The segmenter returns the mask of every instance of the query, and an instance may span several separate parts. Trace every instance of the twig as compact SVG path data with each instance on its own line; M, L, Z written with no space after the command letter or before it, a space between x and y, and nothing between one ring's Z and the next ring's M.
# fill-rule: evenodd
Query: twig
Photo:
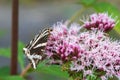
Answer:
M20 76L24 77L27 72L31 67L32 64L30 62L26 67L21 73Z
M32 64L33 63L29 63L21 73L20 76L24 77L30 68L31 68ZM34 63L38 64L39 60L35 60L37 61Z

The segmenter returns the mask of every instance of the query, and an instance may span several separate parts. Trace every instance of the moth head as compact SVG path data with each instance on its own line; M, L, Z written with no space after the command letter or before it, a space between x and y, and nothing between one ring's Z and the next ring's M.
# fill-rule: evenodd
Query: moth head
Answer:
M23 52L26 54L30 54L30 53L29 49L25 48L23 48Z

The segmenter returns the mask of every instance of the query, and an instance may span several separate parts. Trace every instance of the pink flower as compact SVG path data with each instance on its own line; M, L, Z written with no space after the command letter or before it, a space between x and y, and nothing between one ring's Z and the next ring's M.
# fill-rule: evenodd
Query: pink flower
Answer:
M70 26L70 28L67 27L66 24L60 23L60 22L56 24L58 25L54 25L53 30L51 33L50 37L49 38L48 43L46 47L46 53L47 51L46 55L50 56L53 57L51 56L56 56L56 54L58 58L63 60L64 61L69 60L73 60L78 58L78 56L79 58L81 53L82 55L83 51L84 51L78 43L79 43L79 38L78 33L81 27L77 24L75 24L75 23Z
M86 69L91 70L101 70L106 72L106 79L108 75L110 78L112 75L119 76L120 74L119 75L120 67L120 42L111 40L109 37L105 36L103 32L101 31L95 30L91 30L93 31L89 31L83 32L79 34L80 38L80 44L78 45L82 46L83 50L84 50L86 51L83 51L87 53L83 53L80 58L79 57L76 61L72 62L71 66L71 70L78 71L84 71L84 73ZM101 78L104 80L102 76ZM83 67L83 69L80 68ZM84 74L86 74L85 72ZM79 64L76 64L77 63Z
M105 32L106 32L112 29L115 25L115 20L111 18L112 17L107 15L109 14L105 13L97 13L99 14L95 13L91 15L90 16L88 21L82 21L84 22L83 27L87 29L98 28L96 29L101 30Z
M94 72L98 70L106 72L104 76L101 76L101 79L104 80L108 78L109 77L114 76L112 75L119 76L120 74L120 42L118 41L113 41L112 39L105 35L104 31L105 32L112 29L113 28L115 24L115 20L114 20L106 14L104 13L100 13L98 14L94 14L90 16L90 21L86 21L84 25L83 26L88 29L92 29L87 31L86 30L82 30L81 31L82 27L75 23L71 24L72 25L68 27L67 24L62 23L60 22L53 26L53 31L52 31L50 36L49 37L46 48L46 53L45 53L49 59L51 59L54 61L59 61L63 63L67 62L71 62L70 66L70 70L73 71L77 71L77 72L81 71L83 72L83 76L86 77L86 75L90 75L94 73Z

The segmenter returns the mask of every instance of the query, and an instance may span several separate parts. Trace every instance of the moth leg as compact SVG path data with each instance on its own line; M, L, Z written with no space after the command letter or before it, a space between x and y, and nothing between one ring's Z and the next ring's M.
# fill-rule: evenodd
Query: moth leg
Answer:
M36 64L34 58L41 59L42 57L38 55L38 56L34 54L32 55L30 55L30 51L26 48L23 48L23 50L24 50L26 55L28 58L32 63L34 69L36 69Z
M32 64L34 69L36 69L36 64L34 60L35 59L31 59Z
M33 58L36 59L37 59L41 60L42 58L42 56L38 55L33 55Z
M27 54L27 56L31 61L34 69L36 69L36 64L34 60L34 55Z
M34 59L41 60L42 58L42 56L33 54L34 55L31 55L30 59L32 63L34 69L36 69L36 60Z

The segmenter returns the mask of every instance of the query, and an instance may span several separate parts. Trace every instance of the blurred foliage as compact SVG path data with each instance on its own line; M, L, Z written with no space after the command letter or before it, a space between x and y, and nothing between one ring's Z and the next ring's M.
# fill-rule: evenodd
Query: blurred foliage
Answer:
M23 80L25 79L19 76L10 76L10 67L6 66L2 67L0 69L0 80ZM23 52L21 51L24 46L25 45L21 42L19 42L18 45L19 50L17 51L19 51L18 54L19 52L18 57L18 61L22 70L24 67L24 61L23 56ZM11 57L11 52L10 48L1 48L0 51L0 56L6 57L9 58Z
M22 69L24 68L24 58L23 60L24 56L23 58L24 54L23 56L23 50L22 50L24 46L25 45L21 42L19 42L18 45L18 61ZM11 57L11 49L9 48L0 48L0 56L3 56L9 58Z
M23 49L25 45L21 42L19 42L18 45L18 59L20 66L23 71L24 68L24 60Z
M88 7L91 6L93 5L91 4L94 4L96 0L79 0L78 3L83 5L87 7L88 5Z
M5 57L10 58L11 55L10 54L11 51L10 48L0 48L0 56L4 56Z
M0 76L0 80L25 80L25 79L19 76L2 76L1 78Z
M10 67L6 66L2 67L0 69L0 77L5 76L9 76L10 71Z
M40 63L42 64L39 64L36 70L36 72L41 72L54 75L57 76L65 78L68 78L69 77L67 73L67 72L62 71L60 66L56 65L47 65L44 63Z
M21 5L22 4L28 5L32 4L38 0L21 0L19 1Z
M25 80L25 79L19 76L10 76L10 67L6 66L5 67L1 67L0 70L0 80Z
M74 21L80 17L82 13L88 10L89 9L94 9L95 12L108 12L111 16L112 14L113 19L116 16L118 16L118 19L116 20L120 20L120 11L114 6L108 2L101 2L97 0L79 0L78 3L78 4L82 5L82 12L81 10L71 18L71 21ZM31 69L28 71L28 74L34 72L41 73L45 73L57 76L62 77L66 79L69 77L67 73L68 72L65 72L61 71L61 70L60 66L50 65L49 66L47 65L43 62L42 62L36 67L39 67L35 70ZM10 76L10 68L7 66L3 67L1 67L0 70L0 80L25 80L22 77L18 76ZM25 45L21 42L19 42L18 45L18 61L20 65L21 70L25 69L24 68L25 62L24 64L24 59L23 50L22 50ZM11 52L10 48L1 48L0 51L0 56L3 56L9 58L11 57ZM118 23L114 29L114 30L113 33L114 33L114 31L115 31L120 34L120 23ZM93 75L89 76L88 75L87 79L92 80L100 80L100 79ZM32 0L20 0L20 3L31 3L34 1ZM0 31L0 35L3 35L4 32ZM115 76L114 79L115 80L117 80ZM110 80L113 80L111 77ZM111 34L113 35L115 34L113 34Z

